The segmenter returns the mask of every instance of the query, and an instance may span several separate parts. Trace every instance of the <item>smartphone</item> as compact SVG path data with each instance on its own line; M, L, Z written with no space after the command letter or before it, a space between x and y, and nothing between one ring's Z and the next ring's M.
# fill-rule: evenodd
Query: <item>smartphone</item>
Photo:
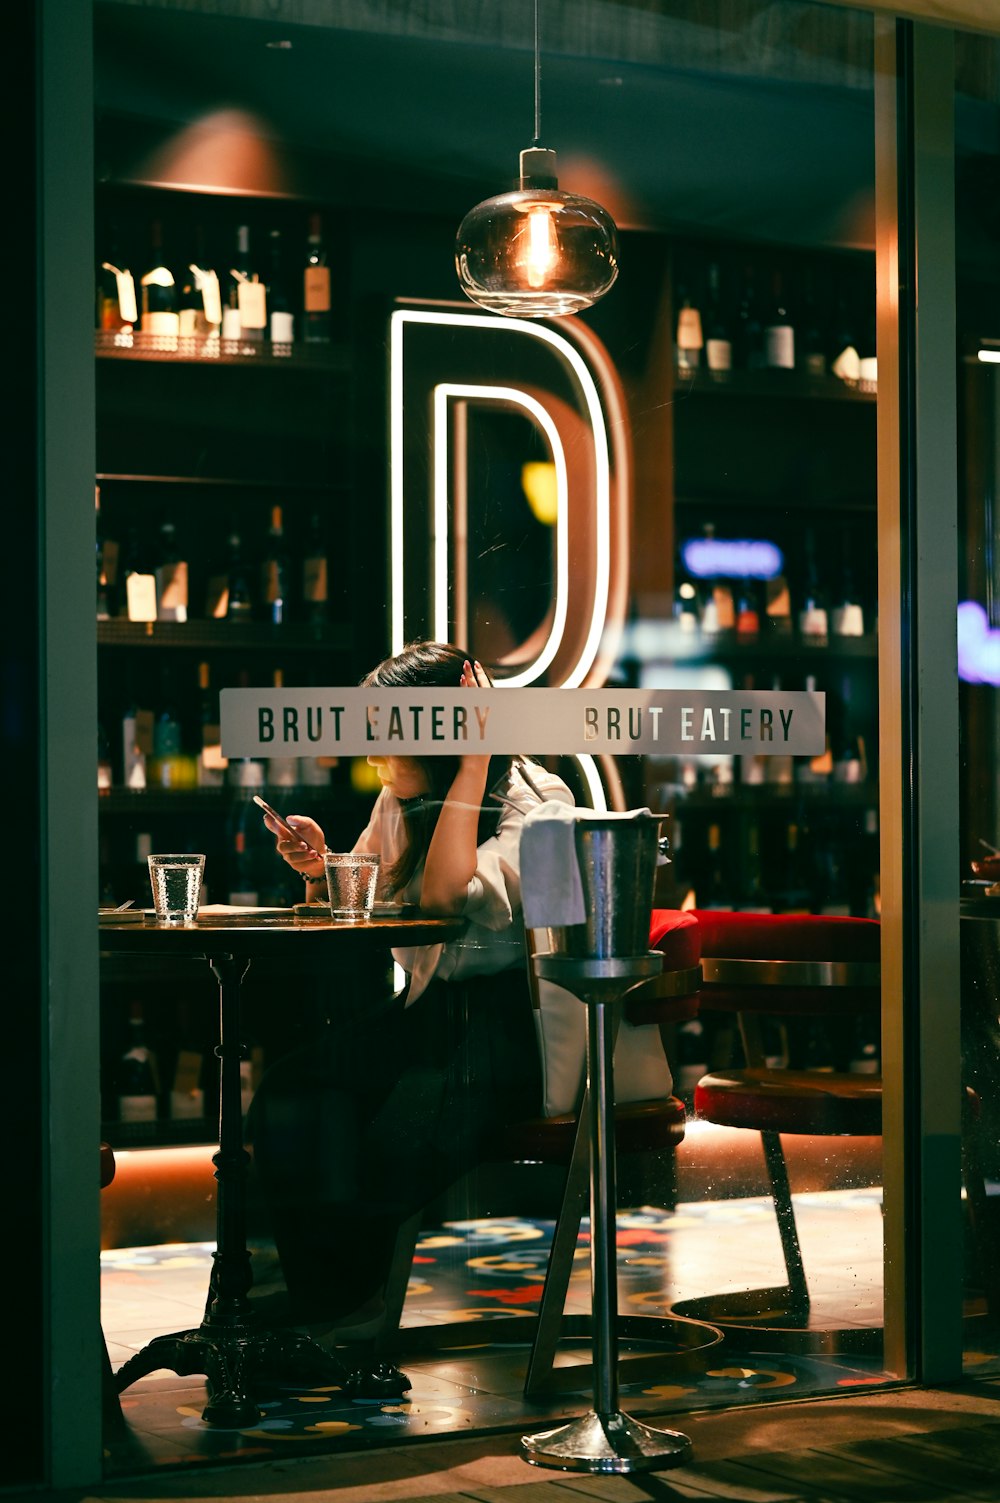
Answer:
M253 801L274 820L287 835L296 840L303 846L322 858L323 853L318 850L297 830L293 827L275 810L258 795L253 795Z

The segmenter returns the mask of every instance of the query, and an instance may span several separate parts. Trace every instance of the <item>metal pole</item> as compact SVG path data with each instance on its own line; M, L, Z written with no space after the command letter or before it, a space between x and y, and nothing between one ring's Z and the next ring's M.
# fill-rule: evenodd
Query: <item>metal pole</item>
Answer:
M612 1069L612 1030L607 1029L606 1003L598 1002L588 1007L588 1059L591 1159L590 1178L592 1329L594 1357L594 1408L601 1417L613 1415L618 1409L618 1378L616 1228L616 1178L613 1107L609 1085Z

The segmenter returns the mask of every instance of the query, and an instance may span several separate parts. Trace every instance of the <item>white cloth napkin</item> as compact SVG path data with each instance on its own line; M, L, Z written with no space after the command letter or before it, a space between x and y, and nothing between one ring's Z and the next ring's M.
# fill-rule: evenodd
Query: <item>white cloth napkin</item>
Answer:
M584 923L586 916L583 888L575 847L576 824L585 819L624 820L651 816L649 808L613 813L577 808L556 801L548 801L534 807L526 814L522 830L520 859L522 901L525 926L531 928L560 927Z

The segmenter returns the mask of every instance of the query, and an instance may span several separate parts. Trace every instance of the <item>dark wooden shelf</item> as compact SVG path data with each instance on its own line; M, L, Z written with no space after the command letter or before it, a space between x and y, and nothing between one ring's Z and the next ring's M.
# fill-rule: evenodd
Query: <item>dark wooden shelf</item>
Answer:
M686 663L741 662L754 659L793 661L800 665L810 664L821 671L824 662L846 659L874 660L878 655L878 634L868 633L861 637L830 636L825 645L812 643L795 633L786 635L763 632L753 639L740 639L731 633L721 633L710 636L694 636L683 640L684 657L675 659Z
M351 491L347 483L328 483L281 479L216 477L212 476L97 472L94 479L100 484L157 485L183 487L275 491L289 494L304 493L329 494Z
M102 1123L101 1137L116 1150L175 1146L218 1145L218 1124L216 1119L205 1118L178 1120L166 1118L150 1122L124 1123L116 1121Z
M103 816L146 816L155 814L184 815L220 814L235 804L249 800L260 789L226 785L216 788L185 788L171 789L156 787L141 789L112 788L99 796L99 813ZM333 813L354 807L352 797L341 789L327 785L319 786L298 785L280 790L284 804L293 799L296 805L321 805L323 809Z
M769 808L785 808L799 804L848 808L868 807L878 801L878 778L873 776L861 783L809 783L745 785L735 784L730 791L702 789L686 792L678 790L677 805L685 811L717 811L725 809L760 812Z
M675 416L686 399L753 398L769 400L807 400L840 403L858 403L875 405L878 392L847 383L834 376L812 377L796 371L765 370L761 371L733 371L719 376L705 370L690 378L676 379L674 387Z
M223 620L195 620L184 623L168 622L135 622L117 619L96 622L98 646L124 648L148 647L210 651L233 649L243 651L268 648L300 652L347 653L353 644L350 628L334 625L319 629L303 623L289 623L279 626L262 623L234 623Z
M116 331L95 330L95 356L100 359L197 365L205 367L224 366L262 369L312 371L347 375L351 368L351 351L346 344L276 344L266 339L259 344L249 344L243 341L184 337L173 338L140 333L122 334Z

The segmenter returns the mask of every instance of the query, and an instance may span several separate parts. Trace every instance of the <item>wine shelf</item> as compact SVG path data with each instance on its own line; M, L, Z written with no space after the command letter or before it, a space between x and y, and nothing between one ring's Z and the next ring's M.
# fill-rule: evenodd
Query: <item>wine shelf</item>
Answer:
M675 401L678 405L686 399L717 398L734 398L785 399L876 404L878 391L866 385L846 382L833 375L813 377L797 371L768 370L754 371L741 370L719 373L702 370L692 377L678 377L674 389Z
M338 374L348 374L351 368L350 350L346 345L293 343L283 344L265 340L257 344L239 340L208 339L197 337L176 337L95 329L95 355L100 359L166 362L186 364L238 366L274 369L310 370Z
M145 789L115 788L102 792L99 801L100 814L144 817L159 814L178 815L220 813L238 803L248 800L261 789L227 786L219 788L175 788L152 787ZM350 797L340 790L327 785L319 786L298 785L280 790L284 803L294 802L296 806L318 805L328 816L352 808Z
M301 493L332 494L337 492L350 493L352 488L347 482L333 483L309 482L299 480L271 479L265 477L239 478L217 476L99 472L94 476L98 484L148 485L226 489L242 491L255 490L280 492L284 495Z
M122 648L151 647L213 651L221 649L252 650L269 648L292 651L347 653L353 644L351 629L344 627L314 627L304 623L288 623L278 626L267 623L235 623L224 620L197 620L185 622L134 622L117 618L97 622L98 646Z
M730 789L698 789L678 792L678 808L680 812L722 810L747 811L763 813L776 808L786 812L796 806L851 808L868 808L878 801L878 785L874 777L860 783L809 783L743 785L736 784Z
M101 1138L116 1150L172 1146L218 1146L218 1125L216 1119L198 1118L185 1120L160 1119L149 1122L125 1123L114 1121L102 1123Z
M820 670L824 662L837 659L864 660L876 659L878 650L878 634L868 633L859 637L829 637L825 643L817 643L794 633L772 635L764 632L753 638L739 638L733 633L720 633L709 636L692 632L688 635L678 633L671 645L674 660L679 663L708 662L741 662L753 659L765 659L767 663L795 661L798 665L807 663Z

